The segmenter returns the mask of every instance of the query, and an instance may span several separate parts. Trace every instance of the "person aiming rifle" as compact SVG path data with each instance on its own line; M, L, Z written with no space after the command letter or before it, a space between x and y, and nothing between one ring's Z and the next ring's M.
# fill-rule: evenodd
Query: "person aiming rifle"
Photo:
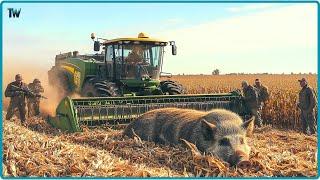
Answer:
M29 90L27 86L23 81L21 74L17 74L15 77L15 81L8 84L7 88L5 90L5 97L9 97L10 98L10 102L8 108L6 116L6 120L10 120L14 114L15 110L18 109L20 117L21 123L22 124L24 125L26 119L25 114L26 116L26 98L31 97L36 95L31 91Z
M29 89L30 88L24 89L14 85L11 85L19 91L22 91L27 94L29 94L29 96L34 97L40 98L47 99L47 97L43 96L40 94L34 92Z
M30 97L27 98L28 116L29 117L33 116L38 116L40 113L40 100L41 98L45 98L46 99L44 96L40 96L42 95L40 94L44 92L44 88L43 88L39 79L34 79L34 81L28 85L29 90L33 92L34 96Z

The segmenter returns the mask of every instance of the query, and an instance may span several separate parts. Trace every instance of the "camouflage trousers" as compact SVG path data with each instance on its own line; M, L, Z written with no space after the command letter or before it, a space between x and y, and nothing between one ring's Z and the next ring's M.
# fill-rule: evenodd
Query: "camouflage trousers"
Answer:
M262 105L260 106L259 106L256 108L251 108L251 115L255 117L255 120L254 121L256 126L261 127L262 125L261 113L262 109Z
M14 102L11 100L9 104L9 105L6 116L6 120L10 120L13 116L15 112L16 109L18 109L20 117L20 119L22 123L25 122L26 108L26 103L24 102Z
M28 112L28 117L37 116L40 114L40 101L38 100L30 99L29 98L27 102Z
M306 112L308 111L301 110L301 118L300 116L301 120L302 130L306 135L307 133L307 129L309 128L311 134L315 134L317 130L317 126L315 117L315 113L313 109L311 112Z

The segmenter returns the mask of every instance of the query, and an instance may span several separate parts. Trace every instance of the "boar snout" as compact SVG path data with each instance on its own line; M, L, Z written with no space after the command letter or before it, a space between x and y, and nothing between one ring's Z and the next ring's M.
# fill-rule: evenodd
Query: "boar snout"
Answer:
M239 162L236 166L242 169L247 169L251 167L251 162L248 160L243 160Z
M231 158L231 164L243 169L249 168L251 165L250 161L249 160L249 155L244 152L240 150L236 150L234 154Z

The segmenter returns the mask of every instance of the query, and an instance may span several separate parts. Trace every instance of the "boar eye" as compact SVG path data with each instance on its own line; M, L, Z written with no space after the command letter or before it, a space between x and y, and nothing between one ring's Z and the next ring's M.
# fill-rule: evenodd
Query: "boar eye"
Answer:
M225 138L221 138L223 139L219 140L219 145L222 146L230 146L230 142L229 139Z

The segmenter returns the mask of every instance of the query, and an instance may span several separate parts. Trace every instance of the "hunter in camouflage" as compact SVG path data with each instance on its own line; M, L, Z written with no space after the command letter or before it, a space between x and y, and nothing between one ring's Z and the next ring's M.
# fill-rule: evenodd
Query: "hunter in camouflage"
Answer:
M256 124L259 128L260 127L262 126L261 113L259 107L258 92L256 88L250 85L249 85L247 81L243 81L242 83L243 93L243 99L245 103L245 104L250 111L251 115L255 117L255 126Z
M258 110L260 113L261 114L263 107L268 99L269 99L269 94L268 87L264 86L259 79L257 79L255 80L255 84L254 86L256 89L258 93ZM261 125L263 121L261 117Z
M18 109L20 117L20 118L22 125L25 121L26 107L26 98L31 95L28 92L27 94L28 89L27 85L21 81L23 80L21 75L19 74L18 73L15 77L15 81L10 83L7 87L5 91L5 97L10 97L10 101L6 116L6 120L10 120L14 114L15 110Z
M301 110L301 114L300 119L301 117L302 128L303 132L307 134L308 133L307 130L309 128L311 134L315 134L317 130L317 126L315 116L315 108L317 104L317 101L316 96L314 91L308 84L305 78L300 79L302 80L298 80L302 88L299 93L299 98L297 106Z
M41 93L45 92L44 91L43 86L42 88L41 83L39 79L34 79L34 81L32 83L28 84L28 88L33 92L35 96L31 96L27 98L28 114L29 117L34 116L38 116L40 113L40 105Z

